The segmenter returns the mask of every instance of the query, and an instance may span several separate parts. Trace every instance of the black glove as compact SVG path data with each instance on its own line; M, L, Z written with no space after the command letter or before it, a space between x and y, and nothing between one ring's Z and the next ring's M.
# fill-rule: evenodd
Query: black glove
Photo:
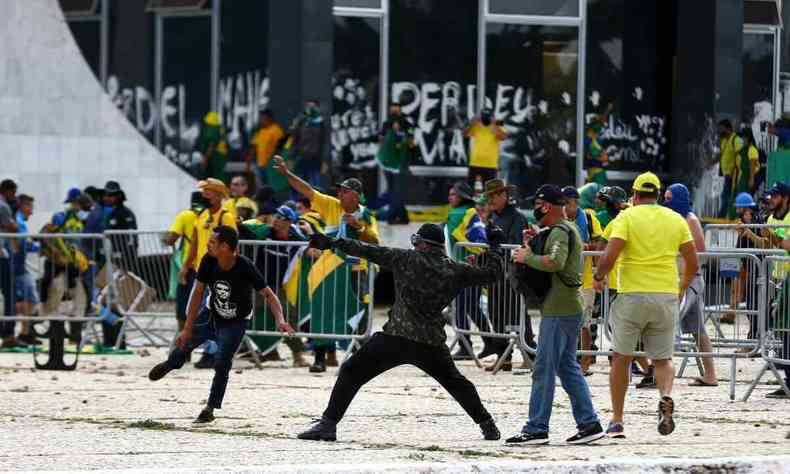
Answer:
M323 251L324 250L331 250L334 246L335 241L324 234L317 232L310 237L309 247Z
M489 246L490 250L498 250L501 245L506 242L506 236L503 230L499 227L489 223L486 227L486 236Z

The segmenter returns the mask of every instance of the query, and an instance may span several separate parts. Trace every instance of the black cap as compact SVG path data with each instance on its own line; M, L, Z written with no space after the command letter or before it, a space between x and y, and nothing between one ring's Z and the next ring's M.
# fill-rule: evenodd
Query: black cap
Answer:
M457 181L453 186L453 188L456 192L462 199L469 200L474 200L474 193L472 187L465 181Z
M104 187L104 193L107 195L114 195L119 194L123 191L122 190L119 183L116 181L107 181Z
M563 187L561 191L564 196L569 199L580 199L580 195L578 191L575 187L571 186L565 186L567 187Z
M777 181L768 191L767 189L766 194L773 195L790 196L790 186L789 186L783 182Z
M540 187L532 198L529 198L533 201L539 199L545 202L557 205L564 205L566 201L565 197L562 191L557 185L545 184Z
M363 187L361 181L355 178L348 178L337 185L338 187L342 187L350 190L355 192L361 196L363 192Z
M441 227L435 224L431 223L425 223L418 229L417 234L424 242L438 246L443 246L445 242L444 233Z

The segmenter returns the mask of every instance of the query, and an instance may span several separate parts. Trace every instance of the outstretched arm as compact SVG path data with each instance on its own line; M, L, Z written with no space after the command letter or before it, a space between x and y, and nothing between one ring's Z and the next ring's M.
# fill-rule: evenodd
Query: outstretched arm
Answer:
M290 170L281 156L277 155L272 158L274 168L286 178L289 184L294 190L303 195L312 201L314 199L315 191L309 184L297 176Z
M474 265L466 263L457 263L462 267L459 273L460 286L464 287L484 285L494 283L504 278L504 259L499 252L489 251L476 257L476 260L482 259L485 262L481 265Z
M368 260L372 262L388 268L392 268L398 260L406 258L410 250L398 249L365 243L351 239L345 239L341 238L334 242L333 246L347 254Z

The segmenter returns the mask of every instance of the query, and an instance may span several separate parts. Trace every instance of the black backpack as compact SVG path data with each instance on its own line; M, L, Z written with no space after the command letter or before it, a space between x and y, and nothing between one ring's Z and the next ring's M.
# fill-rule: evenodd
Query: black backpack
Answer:
M508 275L512 287L521 294L529 301L539 305L543 304L552 286L552 273L539 270L523 264L511 264ZM560 229L568 235L569 247L569 255L573 253L576 243L571 230L563 224L553 226L542 229L537 235L530 240L529 245L534 255L544 255L546 242L551 231L556 228ZM565 286L572 288L579 288L580 284L567 282L558 274L559 278Z

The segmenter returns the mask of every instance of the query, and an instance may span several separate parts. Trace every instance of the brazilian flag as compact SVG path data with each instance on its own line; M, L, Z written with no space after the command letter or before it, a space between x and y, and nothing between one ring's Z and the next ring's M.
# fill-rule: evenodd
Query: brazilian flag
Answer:
M359 283L354 287L354 281L367 273L363 272L352 272L352 264L345 262L345 254L326 251L313 263L307 278L308 293L310 300L310 333L348 335L355 334L357 328L365 316L367 307L359 297ZM332 340L317 340L316 343L326 345L332 344Z

